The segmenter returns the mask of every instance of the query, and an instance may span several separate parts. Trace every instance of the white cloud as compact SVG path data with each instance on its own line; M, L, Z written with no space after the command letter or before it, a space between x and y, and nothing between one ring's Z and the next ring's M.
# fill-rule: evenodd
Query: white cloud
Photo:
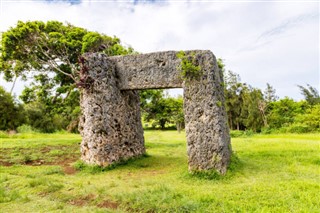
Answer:
M202 2L193 2L173 1L156 3L136 4L124 1L83 1L82 3L73 5L61 2L48 4L44 1L11 1L1 0L0 31L4 31L15 25L18 20L53 20L66 21L78 26L110 35L116 35L126 44L130 45L140 52L151 52L165 50L196 49L210 49L218 57L224 58L228 68L239 73L243 80L256 87L263 89L267 82L272 84L280 97L288 96L297 99L302 98L296 85L308 83L319 89L319 3L295 3L291 2L251 3L212 2L208 1Z

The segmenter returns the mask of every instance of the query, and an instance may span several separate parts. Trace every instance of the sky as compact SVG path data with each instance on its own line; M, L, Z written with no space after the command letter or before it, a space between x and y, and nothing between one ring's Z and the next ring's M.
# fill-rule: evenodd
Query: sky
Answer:
M200 49L211 50L217 58L222 58L226 65L226 69L238 73L241 77L241 81L265 91L267 83L271 84L280 98L287 96L299 101L303 98L297 85L311 85L320 91L319 18L320 5L319 1L246 1L242 0L234 1L227 0L223 1L207 0L203 1L185 0L166 1L154 0L145 1L133 0L63 0L0 0L0 32L4 32L10 28L15 26L18 20L26 21L39 20L56 20L69 23L84 28L120 38L123 44L132 47L138 52L143 53L170 50L185 50ZM18 96L26 83L19 81L15 87L14 93ZM6 83L1 77L0 84L9 90L13 83ZM182 91L179 90L172 92L173 95Z

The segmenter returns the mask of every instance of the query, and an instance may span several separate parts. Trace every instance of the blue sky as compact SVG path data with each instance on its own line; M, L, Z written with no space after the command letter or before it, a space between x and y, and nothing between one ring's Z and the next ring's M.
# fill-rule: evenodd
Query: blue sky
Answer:
M218 57L224 59L228 69L240 74L242 81L264 90L268 82L277 90L277 95L281 97L288 96L298 100L302 98L297 85L304 85L309 84L319 89L320 84L319 69L319 1L273 1L269 2L257 1L162 1L126 1L100 0L54 1L27 0L22 1L0 0L0 31L6 31L10 26L14 26L18 20L58 20L110 35L115 35L121 39L123 44L132 46L136 50L143 53L167 50L210 49ZM18 95L25 83L19 81L15 91ZM1 79L0 83L8 88L11 86Z

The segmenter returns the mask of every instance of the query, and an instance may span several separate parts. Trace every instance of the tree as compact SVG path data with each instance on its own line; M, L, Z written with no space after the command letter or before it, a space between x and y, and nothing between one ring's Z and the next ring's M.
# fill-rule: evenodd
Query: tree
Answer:
M7 130L14 129L23 123L25 120L23 107L19 104L16 103L10 93L6 92L3 87L0 86L0 130Z
M268 82L267 84L267 88L265 90L263 96L264 94L264 100L268 103L276 101L279 98L276 95L276 91Z
M12 80L13 77L21 76L26 77L27 73L31 71L46 72L44 73L53 72L60 76L60 82L65 81L71 81L76 82L79 78L78 72L79 68L78 61L80 55L86 52L104 52L109 55L124 54L132 52L131 48L127 49L121 46L119 38L114 38L95 32L91 32L81 28L68 24L64 25L63 23L55 21L49 21L46 23L39 21L35 21L23 22L19 21L16 27L10 29L2 34L1 46L0 69L4 73L7 80Z
M260 131L263 125L264 124L263 119L264 114L261 111L261 104L263 101L263 95L260 89L253 88L249 86L250 87L248 87L242 91L241 95L242 97L243 103L241 107L241 122L246 128L247 129L253 130L255 132Z
M236 73L229 70L228 72L224 72L224 89L226 104L226 108L228 119L229 128L231 129L244 130L249 129L255 131L260 131L263 126L267 126L266 103L264 99L263 95L260 89L253 88L251 86L241 82L240 76ZM218 65L220 69L224 70L224 65L222 60L218 60ZM271 90L272 88L268 83L270 96L275 97Z
M305 113L308 107L308 103L305 101L296 102L292 99L287 97L284 98L270 104L270 111L268 115L268 119L270 128L277 129L282 127L291 125L295 120L295 118L297 115Z
M182 97L175 98L169 97L165 97L163 90L144 90L140 92L141 107L143 116L146 121L154 120L153 126L159 125L161 129L164 129L167 123L175 123L179 132L183 128L184 122L183 105L183 101Z
M241 83L240 80L240 76L232 71L228 71L224 77L225 87L225 92L224 90L226 103L226 108L228 119L228 121L230 129L235 129L240 130L240 121L241 107L243 100L242 101L242 96L239 95L242 91L246 86L247 85Z
M165 124L170 120L169 115L170 117L169 112L166 101L163 94L163 90L156 90L152 92L148 91L149 95L148 99L146 100L146 104L143 104L143 101L142 103L145 121L155 120L157 122L153 125L159 124L162 130L163 129L165 128Z
M81 28L55 21L49 21L46 23L39 21L35 21L23 22L19 21L16 26L3 33L0 48L0 72L4 73L4 76L7 81L12 81L21 76L23 80L32 75L33 79L31 86L25 89L21 97L24 102L30 104L34 102L37 107L39 103L43 108L43 115L47 119L51 120L55 117L60 116L70 124L77 120L76 114L79 113L79 93L77 86L80 80L78 59L84 52L103 52L109 55L113 55L128 54L133 52L133 48L126 48L121 45L119 39L95 32L91 32ZM62 126L69 125L65 122Z
M258 107L262 116L263 121L264 125L264 127L268 127L268 122L267 117L268 111L270 107L270 103L275 102L278 98L276 95L276 90L268 83L267 82L267 87L265 90L263 94L263 98L258 102Z
M320 102L320 98L319 93L316 88L315 88L310 85L308 83L306 87L299 85L298 86L301 91L301 93L305 98L306 101L311 105L319 104Z
M306 110L306 112L302 114L297 115L295 119L295 123L300 124L306 125L308 127L309 131L320 131L320 104L318 104Z
M179 133L181 132L181 131L185 126L184 114L183 105L183 97L181 96L176 97L178 98L171 99L172 113L172 122L174 122Z

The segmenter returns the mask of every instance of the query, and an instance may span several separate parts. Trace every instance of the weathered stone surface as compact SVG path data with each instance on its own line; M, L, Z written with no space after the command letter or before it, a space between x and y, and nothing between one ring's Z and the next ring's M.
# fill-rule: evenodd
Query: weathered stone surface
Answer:
M139 97L136 90L151 88L171 88L184 87L184 108L188 148L189 170L193 171L214 169L220 173L224 174L230 161L231 149L229 133L224 105L223 84L222 74L217 66L215 56L209 51L191 51L202 71L201 78L182 81L179 68L181 61L176 55L175 51L163 52L125 56L110 57L100 54L89 54L85 56L86 60L85 64L90 85L82 90L81 105L83 116L81 122L80 129L83 139L81 146L82 158L86 162L104 166L119 160L141 155L145 152L142 126L140 119ZM185 54L192 53L188 50Z
M123 56L116 56L108 58L113 61L116 67L116 71L120 82L119 87L122 90L147 89L174 88L181 88L183 81L180 75L180 71L176 68L180 65L181 60L177 58L175 51L169 51L165 52L159 52L146 54L142 54Z
M143 130L140 118L140 99L137 91L121 91L118 86L118 80L115 76L115 70L114 65L105 55L99 54L89 54L85 56L86 60L84 65L88 71L86 76L94 80L90 87L81 91L81 98L80 103L83 116L80 121L80 130L82 137L81 149L82 159L89 164L96 164L102 166L106 166L116 162L141 155L145 153Z
M194 171L215 169L220 173L224 174L230 162L231 152L231 148L229 132L224 105L223 82L222 72L218 68L214 55L209 51L202 51L200 52L196 52L194 56L201 67L203 74L201 78L197 80L193 80L185 82L184 87L184 108L188 153L189 170Z

